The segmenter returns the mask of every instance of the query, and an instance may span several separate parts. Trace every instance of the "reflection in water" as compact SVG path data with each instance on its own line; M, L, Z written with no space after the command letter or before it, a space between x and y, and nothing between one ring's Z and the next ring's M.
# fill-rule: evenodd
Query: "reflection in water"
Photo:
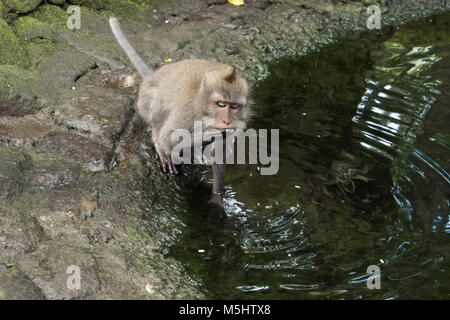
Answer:
M280 170L276 176L260 176L256 165L227 167L226 216L212 214L206 205L209 188L184 191L189 202L184 219L187 226L176 245L170 248L170 254L184 263L190 273L203 283L206 295L213 298L265 298L269 299L342 298L348 299L371 298L449 298L450 286L448 275L450 253L449 182L450 137L448 128L450 93L450 14L446 14L433 19L406 25L392 33L380 35L363 35L359 39L342 42L297 61L282 61L271 67L271 76L255 89L256 115L251 128L280 128ZM367 290L368 265L379 265L382 273L381 290Z

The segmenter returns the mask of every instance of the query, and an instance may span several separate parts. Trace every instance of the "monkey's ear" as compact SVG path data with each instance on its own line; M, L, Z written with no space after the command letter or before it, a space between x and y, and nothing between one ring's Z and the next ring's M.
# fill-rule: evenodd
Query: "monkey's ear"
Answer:
M235 76L235 68L231 66L228 66L223 69L223 73L222 75L224 80L228 82L232 82L234 80Z
M232 82L235 78L236 72L235 73L235 68L231 66L225 66L225 67L211 71L207 72L204 76L202 83L202 88L207 87L213 87L220 81Z

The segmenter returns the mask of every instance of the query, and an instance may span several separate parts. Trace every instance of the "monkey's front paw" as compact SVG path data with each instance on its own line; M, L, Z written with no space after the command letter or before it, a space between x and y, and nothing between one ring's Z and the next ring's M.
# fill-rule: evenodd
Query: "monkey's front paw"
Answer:
M169 173L175 175L177 175L179 173L177 167L172 161L168 161L166 162L162 161L162 166L164 174L165 173Z
M169 173L175 175L176 175L179 173L177 167L168 156L162 153L158 153L161 163L163 172L165 173Z

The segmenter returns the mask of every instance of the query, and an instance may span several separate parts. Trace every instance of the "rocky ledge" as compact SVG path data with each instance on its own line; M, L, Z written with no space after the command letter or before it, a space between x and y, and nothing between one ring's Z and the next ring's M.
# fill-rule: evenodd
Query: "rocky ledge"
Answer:
M214 59L234 65L254 83L267 75L267 62L280 57L302 55L319 48L350 32L367 30L367 7L376 4L381 8L382 23L386 27L450 9L450 2L438 0L359 1L345 0L246 0L244 6L234 6L224 0L150 1L125 0L107 1L73 0L0 0L0 299L161 299L202 298L201 284L187 275L181 264L165 255L165 250L183 229L182 217L168 205L181 181L162 175L150 146L150 137L144 125L133 111L139 79L113 38L106 20L111 14L118 16L125 32L142 57L153 67L186 58ZM66 13L69 5L80 5L80 29L69 30L66 23L72 12ZM80 268L80 289L70 286L71 266Z

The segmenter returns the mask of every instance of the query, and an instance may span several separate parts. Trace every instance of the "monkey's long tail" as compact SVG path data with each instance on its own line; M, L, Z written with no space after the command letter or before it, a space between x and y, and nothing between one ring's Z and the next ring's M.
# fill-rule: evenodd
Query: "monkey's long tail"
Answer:
M144 77L152 73L153 71L140 57L128 41L122 32L119 25L118 20L114 17L110 17L109 22L112 31L118 42L125 52L134 66L142 77Z

